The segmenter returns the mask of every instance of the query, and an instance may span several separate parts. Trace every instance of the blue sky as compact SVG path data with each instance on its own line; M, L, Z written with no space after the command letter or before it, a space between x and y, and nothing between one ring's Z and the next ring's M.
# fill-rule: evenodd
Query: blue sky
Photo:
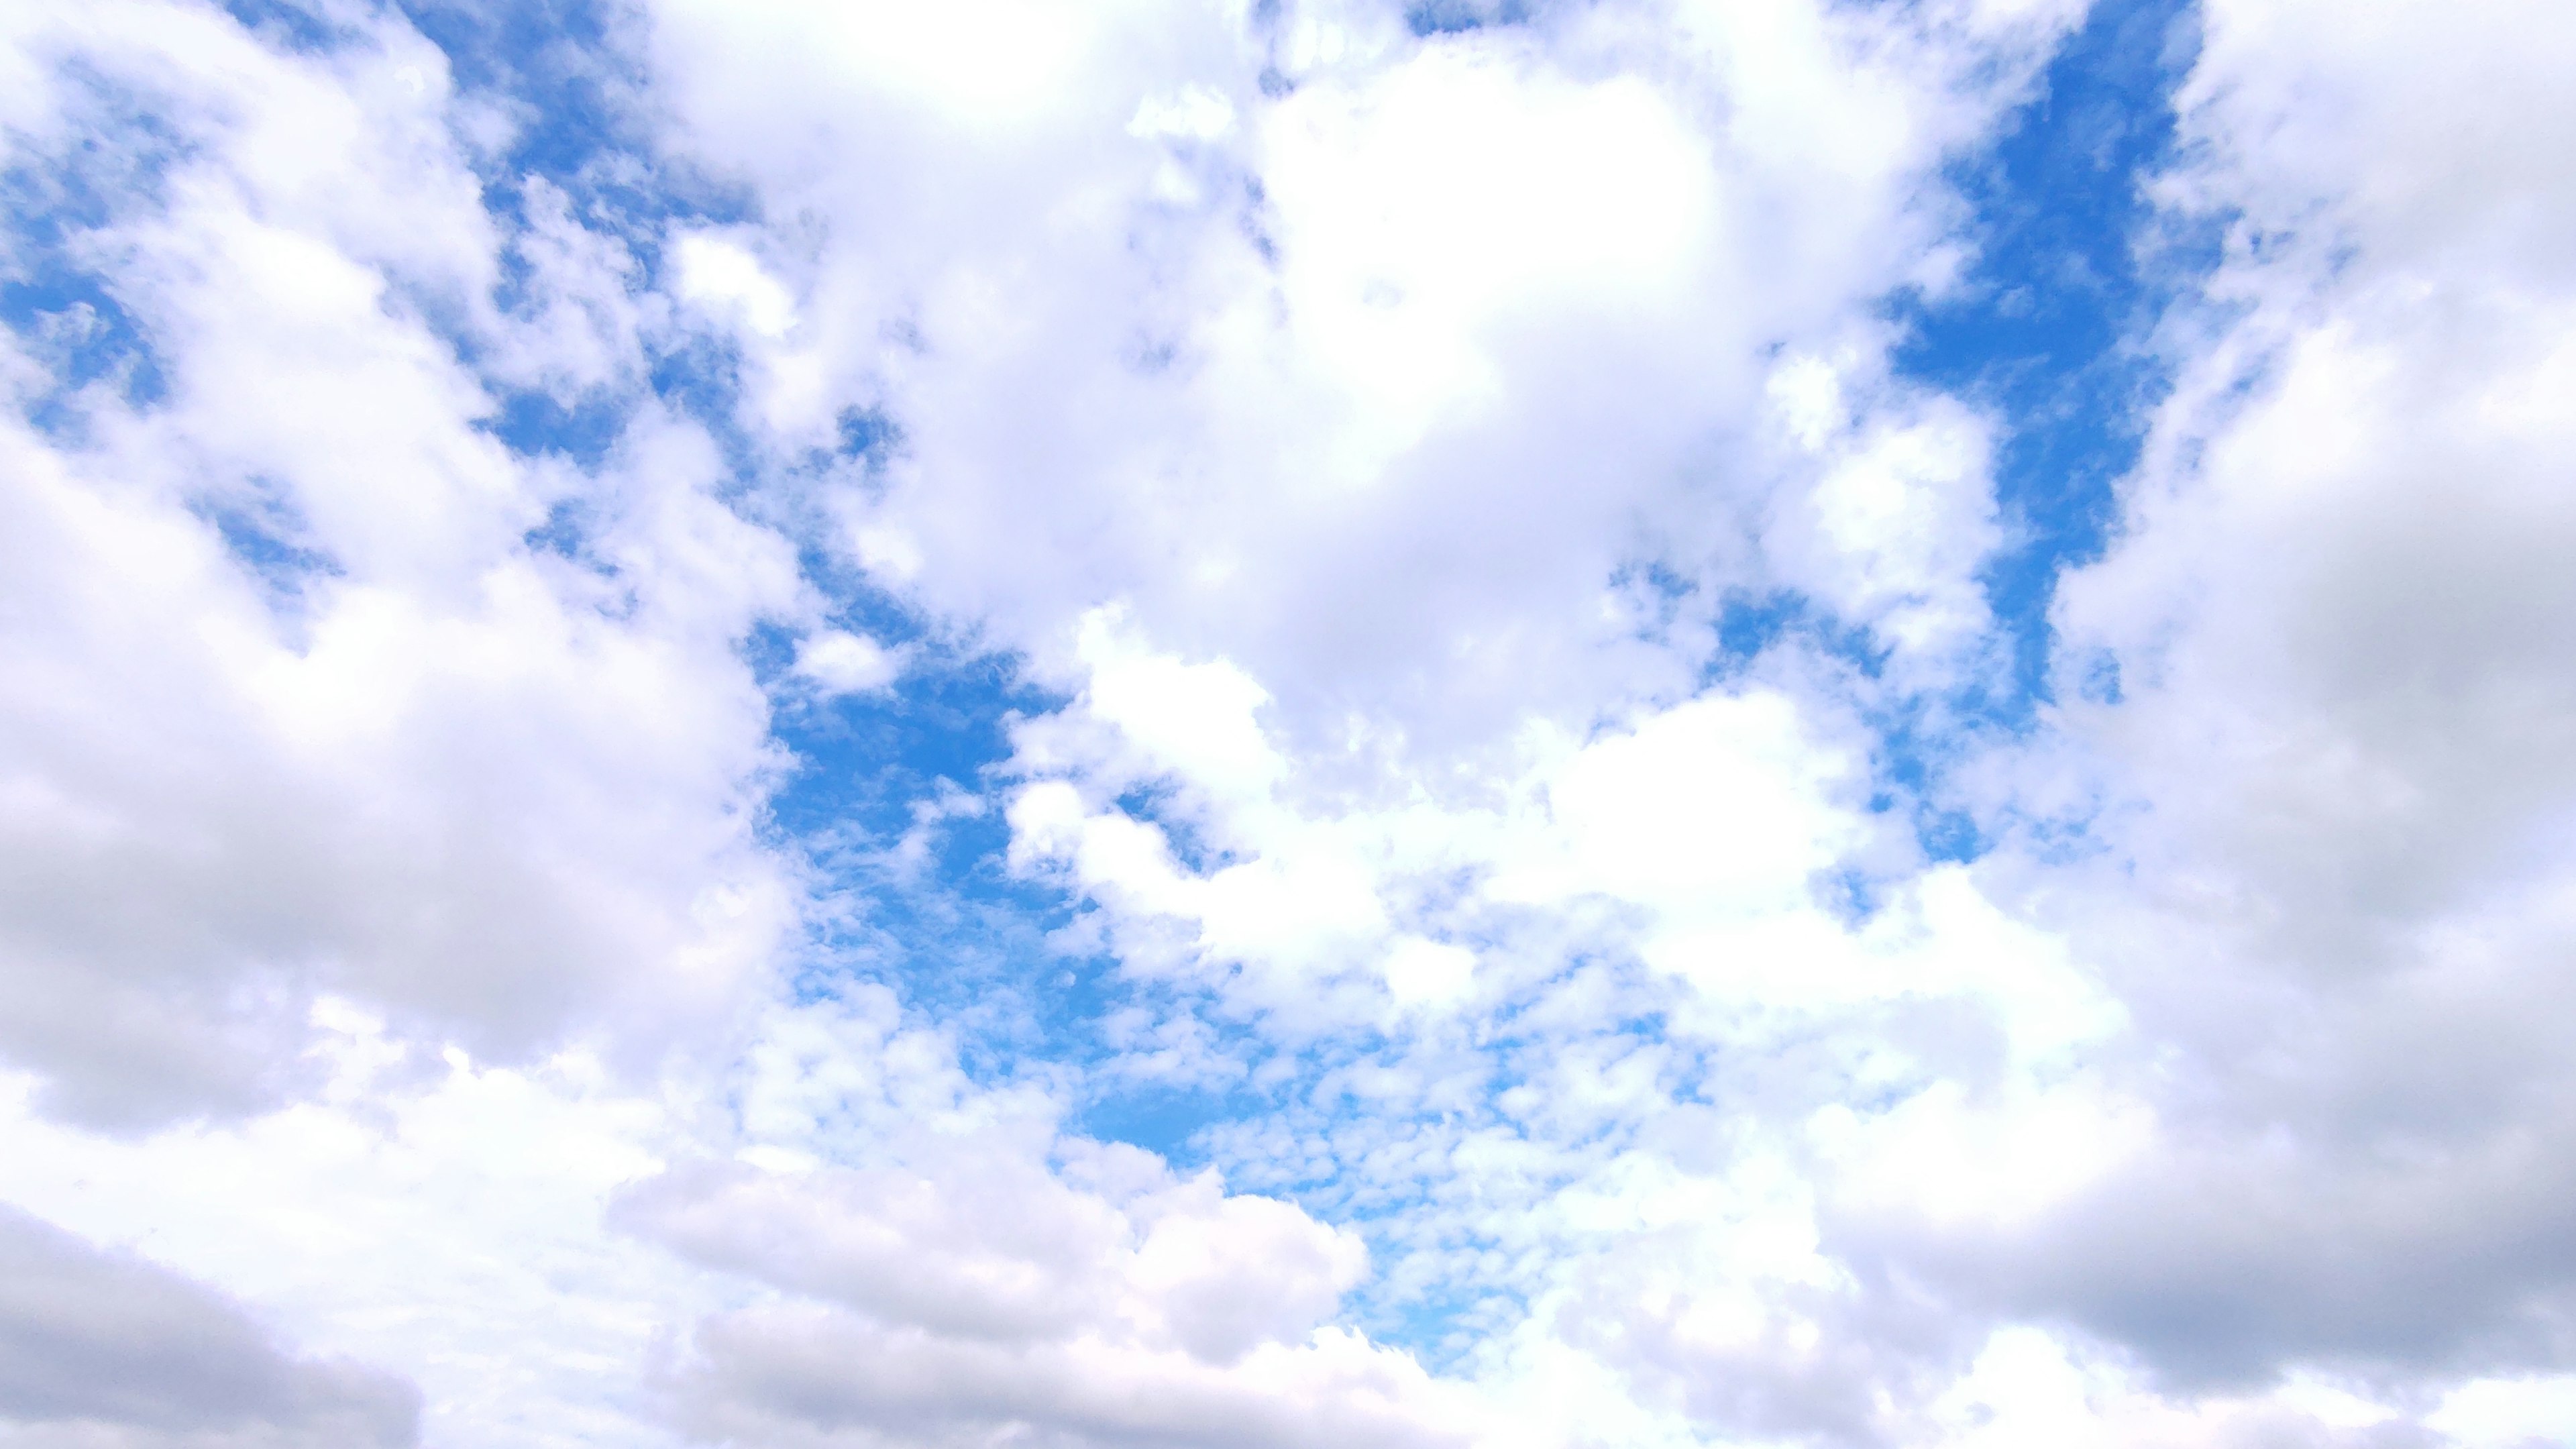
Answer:
M2557 11L2238 0L836 5L128 1L0 19L0 383L0 795L0 1258L0 1437L41 1445L1435 1446L2499 1446L2576 1437L2562 973L2570 926L2569 378L2576 320Z
M1964 747L1950 734L2023 729L2051 697L2055 662L2047 608L2059 570L2098 557L2116 508L2113 484L2135 464L2146 411L2167 384L2147 334L2193 280L2187 262L2151 250L2144 183L2172 161L2170 91L2189 68L2193 15L2183 6L2100 6L2072 33L1985 143L1949 161L1949 178L1967 205L1953 236L1972 258L1965 278L1935 299L1908 288L1882 302L1900 330L1896 373L1990 407L2002 431L1993 487L2014 534L1980 574L2013 667L1960 692L1966 721L1931 716L1931 702L1902 698L1872 721L1886 807L1910 817L1926 854L1971 859L1985 846L1973 819L1946 806L1941 771ZM951 825L925 901L872 901L889 960L875 970L925 1010L999 1032L986 1065L1003 1072L1028 1061L1097 1062L1100 1018L1123 1007L1175 1008L1119 979L1114 959L1061 951L1045 938L1084 906L1066 893L1015 879L1001 861L1008 835L988 821ZM779 828L812 852L836 857L859 840L890 845L942 786L974 788L1008 768L1007 718L1064 704L1024 683L1015 658L966 646L943 649L941 665L913 670L887 694L844 699L817 711L783 698L777 738L801 763L770 804ZM1197 1165L1207 1160L1196 1128L1277 1109L1278 1093L1127 1091L1109 1085L1081 1118L1087 1131ZM1708 665L1721 672L1794 632L1871 668L1884 647L1804 594L1783 590L1742 606L1750 621L1740 643L1720 637ZM914 638L924 625L819 558L808 575L840 601L845 620L880 634ZM1159 822L1147 790L1121 798L1129 812ZM1474 29L1463 16L1431 25L1407 12L1425 34ZM576 448L548 433L522 446ZM1015 1010L989 1011L998 990Z

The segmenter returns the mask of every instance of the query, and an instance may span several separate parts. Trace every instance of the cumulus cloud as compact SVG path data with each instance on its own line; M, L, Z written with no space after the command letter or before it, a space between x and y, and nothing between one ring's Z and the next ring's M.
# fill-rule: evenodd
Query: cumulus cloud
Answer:
M1328 1316L1364 1260L1361 1246L1269 1198L1220 1198L1214 1180L1203 1177L1137 1204L1121 1204L1068 1186L1036 1163L967 1159L932 1177L886 1170L821 1172L794 1179L723 1164L704 1164L639 1187L622 1199L623 1219L704 1261L939 1334L1008 1344L1111 1332L1215 1362L1232 1361L1260 1340L1298 1336Z
M621 345L619 256L540 192L536 275L607 321L549 349L488 302L502 260L438 52L390 21L329 56L284 55L217 14L144 6L20 18L16 46L48 82L14 94L13 135L28 175L97 201L98 213L12 236L15 274L74 268L130 319L129 387L91 381L46 428L14 415L0 433L8 474L7 699L9 905L0 932L1 1051L49 1076L60 1111L124 1125L272 1101L297 1078L315 992L352 992L430 1035L515 1054L606 1021L637 1044L715 1003L760 960L791 911L779 873L749 836L767 709L730 645L757 615L799 608L788 546L715 502L716 452L691 426L647 417L596 470L514 453L493 437L494 391L466 362L487 344L578 391L619 370L582 352ZM553 517L580 520L570 557L530 540Z
M670 144L712 169L747 179L775 212L834 220L778 238L816 332L741 338L756 381L745 406L782 449L807 447L854 401L900 416L906 448L880 490L844 504L847 549L917 601L1059 667L1086 610L1122 600L1157 646L1230 659L1274 693L1300 747L1335 736L1349 710L1393 712L1413 738L1507 735L1525 709L1581 715L1598 694L1674 689L1685 675L1668 652L1639 645L1639 603L1606 586L1639 553L1701 588L1693 617L1713 608L1714 569L1741 562L1773 489L1822 488L1780 573L1910 641L1953 636L1979 612L1961 592L1980 557L1980 429L1973 418L1885 386L1856 331L1871 298L1912 277L1942 218L1926 196L1931 172L2010 97L2050 26L1959 7L1883 19L1799 5L1655 15L1622 8L1421 39L1390 8L1318 6L1233 23L1102 6L1067 16L993 18L1012 46L978 51L971 83L904 50L936 41L885 13L674 5L655 12L653 36L676 106ZM1787 341L1843 355L1859 384L1804 429L1819 458L1777 459L1755 448L1774 348Z
M995 1092L965 1080L944 1044L903 1026L883 1002L862 1012L805 1011L780 1022L737 1085L748 1144L731 1159L691 1159L622 1189L609 1214L616 1227L759 1291L696 1322L661 1385L685 1424L700 1437L822 1444L969 1443L1016 1437L1051 1443L1468 1443L1477 1406L1410 1358L1332 1324L1343 1297L1368 1271L1362 1240L1275 1198L1228 1192L1212 1170L1185 1177L1140 1149L1060 1134L1045 1097Z
M843 630L822 630L799 642L796 652L796 671L814 682L817 687L830 694L846 694L880 687L894 680L901 667L897 656L873 639Z
M2531 231L2571 203L2565 179L2540 158L2573 114L2535 56L2566 23L2556 12L2493 10L2462 26L2436 7L2385 6L2357 27L2311 6L2216 2L2180 111L2195 150L2164 186L2176 216L2227 219L2227 255L2209 285L2219 314L2176 324L2185 361L2126 496L2127 530L2108 556L2063 583L2066 750L2026 762L2016 806L2040 817L2086 817L2107 851L2096 870L2050 871L2048 912L2123 998L2157 1055L2122 1075L2159 1123L2067 1196L1970 1246L1944 1236L1953 1280L2128 1345L2180 1382L2259 1383L2303 1362L2391 1376L2512 1374L2565 1362L2566 1241L2553 1222L2565 1175L2567 1079L2553 1045L2568 932L2566 729L2570 706L2565 592L2567 411L2570 272Z
M548 18L542 46L480 11L135 4L0 15L0 312L0 1203L0 1401L13 1444L1036 1445L2516 1445L2570 1430L2569 949L2572 324L2557 11L2229 0L2092 17L2169 45L2178 139L2118 251L2186 269L2167 312L2103 322L2154 381L2134 416L2026 417L2012 387L1931 382L1922 319L1965 306L1995 347L2034 303L1971 266L1999 127L2093 124L2046 66L2088 9L2058 0L1464 5L637 4ZM2145 441L2099 551L2004 488L2047 427ZM2038 530L2068 567L2045 616L2010 617Z

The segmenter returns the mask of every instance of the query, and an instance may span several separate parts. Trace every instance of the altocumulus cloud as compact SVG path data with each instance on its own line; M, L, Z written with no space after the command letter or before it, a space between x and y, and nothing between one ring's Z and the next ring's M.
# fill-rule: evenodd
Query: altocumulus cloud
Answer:
M490 3L108 3L0 10L0 1443L87 1449L324 1446L1851 1446L2537 1446L2576 1437L2576 993L2576 251L2576 13L2534 0L1753 0Z

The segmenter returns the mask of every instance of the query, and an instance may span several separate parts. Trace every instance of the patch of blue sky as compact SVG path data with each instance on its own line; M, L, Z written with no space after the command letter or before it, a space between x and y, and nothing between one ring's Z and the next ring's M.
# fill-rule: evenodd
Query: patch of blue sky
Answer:
M792 670L796 640L775 626L756 629L740 648L773 703L773 737L788 763L767 800L766 833L806 858L821 877L824 902L797 987L809 999L836 995L860 980L884 984L957 1038L967 1069L990 1078L1102 1058L1097 1024L1123 995L1108 982L1110 963L1062 946L1080 906L1063 892L1009 871L995 773L1009 760L1008 720L1063 704L1028 685L1013 660L957 646L818 546L826 521L805 507L813 478L871 476L902 444L890 421L860 409L845 416L837 449L787 463L764 455L738 424L739 358L710 336L691 336L651 340L640 386L568 396L487 381L496 409L484 425L512 450L599 466L648 396L701 424L723 452L729 476L718 490L733 506L802 540L801 569L837 624L908 651L904 674L891 687L825 697ZM737 222L750 214L749 196L670 162L627 97L641 79L604 6L582 0L523 6L403 5L408 19L447 55L457 88L503 104L518 124L507 146L482 162L485 204L513 241L533 225L532 187L554 187L578 223L617 239L638 262L631 289L658 286L665 241L676 226ZM528 546L587 560L592 519L568 502L527 535ZM236 12L312 48L343 42L324 28L292 24L289 5L259 5ZM528 268L507 250L496 304L510 310L527 302ZM450 338L473 363L473 338Z
M1519 0L1415 0L1404 8L1408 27L1414 35L1425 38L1497 26L1523 23L1528 17L1528 7Z
M1122 1142L1158 1153L1178 1171L1192 1172L1210 1165L1217 1157L1207 1129L1270 1110L1273 1096L1234 1084L1107 1081L1091 1083L1069 1125L1094 1140Z
M49 371L52 385L31 400L25 414L36 427L57 435L76 434L83 422L77 394L103 384L132 405L147 406L165 396L166 380L147 333L118 297L98 251L98 232L140 209L160 205L169 172L190 155L189 145L152 111L147 99L87 70L72 68L61 77L78 92L72 108L77 137L52 155L22 150L23 159L0 173L0 325L14 332L25 352Z
M1001 805L1012 716L1061 707L1007 660L957 645L817 552L805 569L848 627L916 648L902 677L888 688L819 699L792 674L793 640L770 630L744 646L775 702L774 737L792 762L770 799L770 830L816 863L847 906L820 930L805 990L827 996L860 978L884 982L957 1037L970 1070L999 1077L1072 1068L1077 1130L1154 1149L1185 1165L1229 1156L1221 1130L1296 1103L1318 1132L1353 1117L1304 1094L1334 1068L1393 1058L1384 1040L1301 1050L1280 1085L1255 1088L1236 1076L1175 1080L1096 1070L1126 1052L1116 1024L1197 1018L1212 1056L1249 1064L1271 1052L1243 1022L1215 1018L1202 999L1132 979L1082 933L1083 906L1056 885L1011 871ZM1985 582L2013 649L2010 692L1963 702L2007 728L2030 718L2050 687L2047 606L2058 571L2097 553L2115 522L2113 483L2135 460L2141 414L2162 380L2139 332L2184 280L2139 257L2135 236L2148 214L2138 184L2172 155L2171 88L2189 60L2193 13L2177 0L2109 0L2070 42L1995 146L1955 168L1977 254L1957 292L1888 302L1910 337L1899 358L1908 376L1979 400L2005 421L1997 490L2016 532ZM521 101L527 123L487 178L495 211L523 227L526 176L563 188L585 223L611 229L634 250L648 286L670 225L740 218L742 198L664 165L617 96L621 81L596 6L572 4L490 14L420 4L409 13L450 55L460 83ZM793 507L798 474L876 467L899 440L872 416L856 413L837 454L786 466L761 458L732 425L738 393L731 356L702 341L656 355L644 387L711 428L746 488L739 507ZM1795 633L1873 675L1884 659L1868 638L1787 595L1726 601L1719 672ZM495 427L514 448L596 457L622 429L625 401L503 397ZM1934 701L1882 719L1881 794L1890 806L1933 799L1955 741ZM1332 1181L1354 1158L1277 1186L1360 1224L1389 1224L1429 1189L1418 1183ZM1456 1287L1417 1285L1381 1304L1380 1325L1400 1342L1450 1344L1485 1296ZM1964 816L1912 805L1927 855L1962 859L1982 847ZM1502 6L1417 6L1413 28L1425 35L1513 18ZM1121 805L1174 830L1185 859L1218 864L1149 792ZM531 534L531 543L577 554L582 520L568 513ZM1489 1104L1527 1064L1476 1083ZM1661 1035L1650 1013L1627 1026L1641 1040ZM1868 882L1835 882L1863 910Z
M167 175L193 151L142 96L77 64L61 72L77 134L59 153L21 162L0 173L0 199L5 199L12 242L52 250L71 246L83 233L103 226L140 205L158 204L165 196Z
M151 98L76 67L65 74L75 87L73 138L52 155L34 154L0 174L0 205L7 219L0 235L0 321L46 374L46 384L22 400L23 416L40 431L77 446L84 440L91 401L102 391L128 407L150 408L167 398L168 381L147 331L116 292L113 229L165 204L167 175L194 151L153 108ZM308 545L311 531L286 494L263 479L199 494L192 503L283 619L298 614L309 581L341 571L335 561Z
M146 335L98 277L48 257L17 276L0 281L0 323L15 333L24 352L46 370L49 384L26 401L24 415L40 432L77 442L86 429L86 412L79 399L92 388L106 388L126 404L144 408L166 396L166 381Z
M1500 1206L1472 1192L1443 1202L1420 1195L1357 1213L1324 1205L1323 1214L1361 1234L1379 1271L1356 1287L1346 1300L1347 1311L1378 1342L1410 1351L1435 1372L1456 1372L1526 1316L1530 1301L1525 1286L1511 1279L1515 1260L1525 1260L1530 1246L1479 1228L1478 1211ZM1514 1186L1531 1197L1545 1196L1575 1185L1571 1175L1557 1179L1525 1179ZM1455 1144L1445 1136L1432 1149L1443 1155ZM1303 1202L1310 1212L1320 1208L1311 1196Z
M509 449L524 456L559 455L589 468L606 461L634 418L637 398L605 390L567 397L539 389L494 387L494 410L478 424Z
M165 381L145 336L87 256L88 234L118 218L146 214L162 205L164 177L193 151L155 111L155 100L74 66L64 74L85 92L73 111L83 133L65 153L21 163L0 176L8 230L0 265L0 318L53 373L57 385L28 409L35 424L57 434L80 425L77 392L105 380L138 406L163 397ZM718 186L677 184L641 160L638 129L622 122L605 95L615 88L597 60L606 33L592 5L494 7L490 15L450 6L416 6L410 17L448 56L461 87L500 97L522 123L512 144L488 169L484 201L508 232L525 233L525 179L542 176L575 198L586 224L610 230L650 264L656 258L660 223L671 214L739 217L741 197ZM598 461L622 429L637 399L601 394L567 398L489 383L497 409L485 425L515 450ZM227 10L264 43L283 51L313 54L369 43L366 33L292 0L229 0ZM392 286L471 366L481 347L455 300L392 277ZM513 247L503 253L499 305L515 306L528 269Z
M1188 1170L1215 1162L1235 1180L1256 1182L1375 1235L1400 1228L1437 1191L1432 1180L1362 1166L1386 1154L1384 1136L1442 1135L1477 1128L1509 1129L1502 1095L1516 1087L1537 1091L1566 1046L1549 1013L1550 994L1579 974L1616 967L1578 953L1549 983L1498 1006L1472 1045L1441 1024L1344 1028L1310 1037L1278 1033L1224 1009L1220 999L1122 979L1106 969L1089 981L1090 996L1063 1002L1158 1023L1187 1019L1200 1052L1236 1069L1182 1082L1141 1078L1113 1069L1089 1084L1075 1126L1093 1135L1149 1148ZM1637 975L1622 989L1586 992L1588 1009L1609 1012L1594 1028L1623 1044L1662 1040L1667 1024L1660 990ZM1281 1159L1266 1143L1273 1129L1284 1129L1331 1150L1302 1160ZM1410 1113L1403 1093L1385 1099L1357 1085L1371 1079L1419 1083L1421 1113ZM1591 1137L1615 1137L1625 1125L1603 1122ZM1133 1059L1089 1065L1126 1068Z
M1799 591L1780 589L1761 592L1735 591L1720 599L1716 619L1717 650L1702 667L1703 686L1742 674L1760 654L1787 640L1795 640L1874 679L1882 672L1891 651L1865 628L1843 621Z
M1150 782L1129 788L1112 802L1124 815L1159 830L1177 862L1186 870L1199 875L1213 874L1239 862L1240 858L1234 852L1209 843L1200 822L1182 804L1177 788L1167 782Z
M822 876L825 906L797 987L805 999L833 998L860 981L885 986L952 1036L968 1074L983 1082L1046 1075L1070 1084L1076 1129L1188 1160L1197 1130L1246 1107L1224 1083L1170 1082L1091 1072L1127 1051L1116 1030L1122 1017L1152 1022L1192 1018L1169 989L1126 980L1108 952L1083 944L1084 904L1058 886L1008 865L1009 828L1002 816L1013 718L1059 709L1065 701L1029 684L1012 658L947 646L881 596L852 591L840 622L912 646L911 663L891 687L829 697L817 696L792 673L793 640L772 629L745 646L773 699L773 737L794 762L769 798L772 837L807 859ZM1208 1032L1217 1055L1249 1049L1248 1035L1219 1023Z
M1420 1345L1413 1350L1434 1372L1449 1376L1471 1376L1483 1361L1496 1355L1497 1346L1509 1344L1512 1330L1529 1318L1530 1300L1523 1293L1488 1291L1455 1301L1425 1301L1420 1316L1425 1326L1419 1334L1406 1331L1410 1320L1399 1320L1393 1330L1378 1333L1383 1342L1407 1338Z
M919 825L943 825L922 837L934 844L937 877L953 882L983 864L984 826L992 824L994 776L1011 758L1008 724L1014 716L1050 710L1063 702L1025 683L1011 658L989 654L950 655L927 649L892 687L820 697L792 669L794 642L775 628L759 631L744 650L774 700L773 733L797 763L770 803L771 820L786 836L837 851L892 848ZM867 602L844 594L841 620L883 635L901 609L880 597ZM961 813L952 802L962 794L977 813ZM915 624L916 643L933 643Z
M1868 803L1873 812L1905 811L1924 857L1936 861L1972 860L1987 844L1971 816L1941 802L1938 786L1944 769L1963 753L1954 699L1898 693L1884 696L1863 713L1875 736ZM1893 650L1870 630L1847 622L1796 590L1732 594L1721 601L1716 618L1717 649L1701 672L1704 686L1743 675L1764 652L1789 640L1870 680L1882 677ZM1846 874L1826 883L1829 904L1866 916L1876 896L1862 876Z
M266 593L273 610L288 613L300 604L306 585L315 578L342 574L341 565L327 554L309 546L311 530L307 521L284 492L255 479L250 487L223 498L201 498L193 511L213 525L231 554Z
M834 450L764 472L760 488L735 500L801 539L800 573L827 600L830 622L906 652L905 669L889 687L825 697L793 671L796 640L775 627L755 633L743 650L773 702L773 738L793 762L768 801L772 836L814 863L839 909L826 912L799 989L809 997L832 996L859 979L887 986L953 1036L968 1074L984 1081L1041 1074L1068 1085L1074 1130L1151 1149L1184 1166L1207 1161L1203 1129L1259 1111L1268 1099L1246 1091L1242 1078L1270 1050L1248 1022L1224 1019L1204 996L1130 976L1084 929L1091 907L1053 882L1011 869L1003 801L1012 780L1011 722L1061 709L1069 701L1030 682L1017 659L946 633L819 544L828 522L805 509L804 483L826 476L867 485L904 446L899 426L882 414L856 409L843 416ZM1190 1069L1174 1074L1103 1069L1150 1054L1135 1035L1174 1021L1191 1023ZM1163 827L1191 869L1220 868L1223 862L1149 789L1119 801L1130 814ZM730 371L713 369L669 384L700 388L708 411L730 409Z
M1885 303L1903 335L1894 360L1899 375L1969 400L2000 420L1994 484L2008 540L1980 577L2007 654L2007 667L1934 696L1885 696L1873 708L1872 809L1905 811L1925 859L1973 860L1992 843L1971 814L1946 801L1946 774L1988 731L2027 731L2063 682L2096 700L2118 697L2116 669L2058 658L2049 613L2060 573L2097 557L2118 525L2117 483L2136 463L2151 409L2169 384L2169 369L2150 336L2216 261L2215 232L2176 235L2145 194L2148 181L2176 160L2173 91L2196 57L2199 14L2190 0L2100 0L2047 66L2036 94L2009 117L1991 144L1950 167L1948 180L1967 207L1961 235L1971 254L1958 285L1933 295L1908 289ZM1708 682L1742 673L1762 652L1788 640L1875 680L1890 657L1883 643L1791 590L1722 599Z
M1955 731L1919 702L1911 702L1873 718L1879 740L1872 758L1874 788L1870 804L1874 810L1906 809L1918 847L1927 861L1966 863L1982 855L1991 843L1971 812L1946 803L1942 787L1945 770L1965 754ZM1873 895L1863 886L1847 897L1866 916Z
M2173 91L2196 58L2200 18L2191 0L2101 0L2048 66L2039 93L2010 119L1994 145L1952 167L1950 181L1973 211L1964 239L1975 249L1960 287L1934 297L1911 291L1891 299L1890 310L1907 334L1895 360L1900 373L1989 407L2003 424L1994 482L2010 540L1983 574L1987 598L2011 648L2011 666L2001 690L1972 688L1956 704L1998 725L2025 728L2052 696L2056 660L2049 612L2060 572L2098 557L2118 523L2117 483L2136 463L2150 411L2169 385L2169 370L2146 341L2156 322L2215 263L2215 245L2150 245L2164 235L2144 184L2176 159Z
M541 0L505 5L464 5L408 0L399 7L412 25L444 53L458 90L507 96L523 104L511 142L490 164L499 206L515 205L517 181L533 174L563 187L617 186L644 212L658 212L679 199L665 186L640 184L653 174L632 165L649 137L623 96L642 79L621 51L605 10L591 0Z
M325 51L347 41L352 33L319 9L285 0L223 0L223 8L245 27L273 46L308 52Z
M748 187L709 175L660 149L649 109L635 103L648 84L642 59L631 53L613 7L587 0L485 6L406 1L400 8L415 27L446 54L458 90L501 100L515 125L507 144L481 162L486 206L507 225L522 228L530 224L528 185L537 180L562 192L583 225L617 236L634 253L648 277L659 274L662 244L673 223L729 224L754 218L757 205ZM507 306L525 273L513 258L505 258L502 302Z
M630 102L645 83L640 59L629 53L612 7L586 0L484 6L409 0L397 7L406 20L445 55L457 91L494 107L513 123L506 142L492 151L464 148L479 170L485 207L504 235L493 304L510 313L530 307L534 273L521 245L543 218L536 191L547 189L579 225L619 243L636 262L626 286L638 294L662 283L663 247L675 225L736 223L754 214L750 192L675 162L658 147L649 115ZM733 426L729 360L711 356L703 342L685 341L650 358L642 386L597 386L575 393L516 385L483 373L495 409L482 425L514 452L562 455L586 467L601 464L647 397L657 397L711 429L745 482L757 471L749 446ZM228 10L272 45L313 54L369 42L365 32L334 22L324 10L284 0L228 0ZM478 366L484 345L451 301L392 278L395 287L468 366Z

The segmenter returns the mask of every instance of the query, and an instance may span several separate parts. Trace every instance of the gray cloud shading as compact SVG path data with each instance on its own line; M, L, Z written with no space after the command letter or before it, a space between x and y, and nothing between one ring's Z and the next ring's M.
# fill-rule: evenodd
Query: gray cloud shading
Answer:
M23 1212L0 1206L0 1440L30 1449L397 1449L418 1443L419 1393L406 1380L363 1365L296 1358L278 1345L242 1308L207 1287L133 1256L105 1251Z
M666 1385L687 1428L709 1441L778 1444L1308 1445L1437 1446L1471 1442L1452 1404L1412 1360L1340 1331L1314 1331L1363 1267L1360 1244L1274 1199L1222 1195L1213 1177L1176 1180L1132 1151L1105 1154L1106 1176L1086 1188L995 1142L954 1144L908 1170L777 1175L725 1164L696 1164L635 1186L613 1209L614 1221L707 1266L761 1279L794 1297L708 1316Z

